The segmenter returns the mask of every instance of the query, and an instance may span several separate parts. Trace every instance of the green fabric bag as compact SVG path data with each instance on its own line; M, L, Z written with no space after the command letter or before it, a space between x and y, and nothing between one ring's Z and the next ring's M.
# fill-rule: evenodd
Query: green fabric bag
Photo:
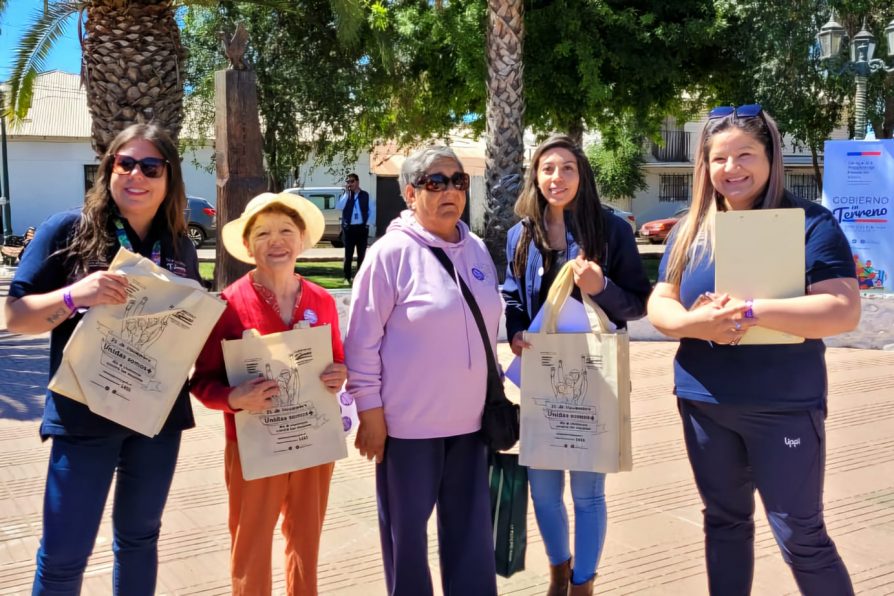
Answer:
M490 455L489 470L489 478L496 570L497 574L507 578L516 572L524 570L527 541L527 517L528 495L527 468L518 464L518 454L495 452L491 451Z

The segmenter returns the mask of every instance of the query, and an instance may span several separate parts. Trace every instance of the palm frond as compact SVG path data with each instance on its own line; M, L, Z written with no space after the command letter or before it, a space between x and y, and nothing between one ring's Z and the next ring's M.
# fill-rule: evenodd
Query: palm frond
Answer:
M39 10L34 13L33 21L29 26L16 51L15 63L10 76L7 115L13 124L23 120L29 111L33 97L33 87L36 77L45 68L45 61L57 40L64 34L68 17L79 12L84 4L80 1L66 1L49 4L46 11Z
M364 22L365 15L362 0L331 0L330 5L335 16L337 25L337 37L342 43L351 44L357 42Z

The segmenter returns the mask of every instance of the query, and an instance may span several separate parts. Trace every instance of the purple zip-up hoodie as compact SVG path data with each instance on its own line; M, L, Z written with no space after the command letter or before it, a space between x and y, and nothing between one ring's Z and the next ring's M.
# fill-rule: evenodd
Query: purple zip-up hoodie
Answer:
M345 342L345 362L348 368L347 391L356 401L359 412L383 406L389 436L405 439L435 438L472 433L479 429L485 396L487 371L486 357L479 330L458 286L429 249L430 245L442 248L473 293L483 316L494 353L502 306L494 264L482 241L462 222L457 222L461 238L455 243L447 242L425 230L408 209L391 223L385 236L371 246L354 280L351 310Z

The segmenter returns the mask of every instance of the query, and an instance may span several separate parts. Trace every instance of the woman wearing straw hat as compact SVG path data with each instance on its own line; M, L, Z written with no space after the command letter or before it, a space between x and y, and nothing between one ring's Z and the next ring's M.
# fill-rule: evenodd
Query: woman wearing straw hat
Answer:
M334 464L330 463L290 473L249 481L243 479L236 440L234 413L241 410L255 412L269 409L280 392L277 382L260 378L232 387L228 384L221 344L221 340L240 339L245 329L255 329L263 335L290 330L298 321L307 321L312 326L329 324L332 331L333 362L319 378L333 394L341 387L347 376L334 299L323 289L295 274L294 267L297 256L320 240L324 227L324 218L318 208L302 197L288 193L263 193L250 201L241 217L223 226L221 239L225 248L232 256L257 267L222 291L227 307L197 361L191 384L192 393L207 406L224 412L226 431L225 470L229 499L229 526L232 540L231 569L234 595L270 595L272 588L271 556L273 532L281 511L284 517L282 530L286 540L286 583L288 595L317 595L317 564L320 539Z

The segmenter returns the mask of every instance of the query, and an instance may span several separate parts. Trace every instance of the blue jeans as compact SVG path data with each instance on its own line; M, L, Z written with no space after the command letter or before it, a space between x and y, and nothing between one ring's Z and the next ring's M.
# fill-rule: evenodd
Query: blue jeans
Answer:
M110 437L53 436L44 500L43 534L37 556L37 566L32 595L76 595L80 593L84 570L92 551L113 477L118 472L113 508L114 594L122 595L154 595L157 572L157 543L160 531L162 514L172 480L180 445L181 433L164 433L153 438L131 433Z
M754 561L754 491L760 492L770 526L784 559L790 566L801 593L810 596L848 596L854 593L847 570L824 526L822 500L825 460L824 411L818 410L777 411L713 404L681 399L678 403L689 458L699 492L704 503L704 528L709 590L712 595L747 596L751 591Z
M607 525L607 511L604 490L605 474L600 473L571 471L571 488L575 513L575 553L572 582L580 585L595 575L605 538ZM551 566L560 564L571 558L568 519L563 499L565 471L528 468L528 474L536 517Z

